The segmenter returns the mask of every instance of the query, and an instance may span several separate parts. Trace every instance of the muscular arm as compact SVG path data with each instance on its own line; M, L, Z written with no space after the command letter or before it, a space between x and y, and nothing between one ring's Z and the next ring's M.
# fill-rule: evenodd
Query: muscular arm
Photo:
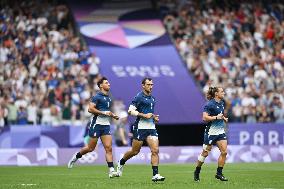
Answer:
M203 121L204 121L208 122L213 121L217 119L223 119L223 114L219 114L216 116L210 116L207 112L203 112L203 118L202 116Z
M129 110L128 108L128 113L131 115L143 118L149 119L154 115L151 113L144 114L139 112L138 112L136 107L134 105L130 105Z
M96 108L96 104L95 104L91 102L89 103L88 112L96 115L106 115L105 112L103 112L99 110Z
M96 115L102 115L109 116L117 120L119 119L119 117L110 111L104 112L105 111L101 111L96 108L96 104L95 104L91 102L89 104L88 112Z
M228 116L229 106L230 106L227 101L224 101L224 106L225 106L223 119L226 125L228 122Z

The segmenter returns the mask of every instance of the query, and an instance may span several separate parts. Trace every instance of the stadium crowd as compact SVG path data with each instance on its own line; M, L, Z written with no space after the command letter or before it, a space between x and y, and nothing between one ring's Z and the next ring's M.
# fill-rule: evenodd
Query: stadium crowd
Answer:
M245 122L249 123L260 122L271 122L284 123L284 10L284 4L279 1L264 1L245 1L233 0L229 1L221 0L204 0L200 1L186 0L182 1L172 0L160 0L158 4L161 13L163 17L163 21L167 30L185 62L186 66L197 82L202 87L205 93L210 86L221 85L226 91L226 98L228 109L229 120L232 122Z
M229 120L235 122L275 122L284 123L284 117L284 12L284 5L280 3L265 4L255 1L244 1L240 4L238 0L226 1L219 0L215 1L210 0L194 1L160 0L158 3L167 29L189 70L205 92L212 85L222 85L226 92ZM76 124L81 125L89 119L90 115L87 110L88 99L98 90L96 83L100 77L99 68L100 59L94 54L90 52L78 34L73 24L72 15L66 5L47 1L27 1L3 1L0 11L0 126L12 124L32 124L63 125Z
M0 12L0 109L0 126L12 124L42 124L55 125L81 124L90 117L87 108L88 101L98 88L96 82L100 77L98 64L100 63L100 59L90 52L87 47L81 40L74 27L72 16L67 6L53 1L34 1L27 0L23 1L3 1Z

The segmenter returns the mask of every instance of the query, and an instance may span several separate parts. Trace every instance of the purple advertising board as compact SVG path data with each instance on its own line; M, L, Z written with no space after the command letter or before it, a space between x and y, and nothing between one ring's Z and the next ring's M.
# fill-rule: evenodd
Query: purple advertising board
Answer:
M205 101L204 97L187 69L180 56L170 39L161 21L156 18L149 19L121 20L121 17L128 17L124 15L132 14L123 10L121 14L117 14L119 10L116 10L116 16L112 16L112 21L107 22L101 17L96 17L96 11L100 12L103 16L103 11L97 9L93 11L89 10L83 14L80 6L71 6L74 13L76 21L80 31L90 48L100 59L100 72L109 79L111 86L111 92L114 98L122 99L126 105L129 105L136 94L141 91L141 82L142 78L147 77L153 78L154 84L153 94L156 98L156 102L155 113L160 115L160 124L168 124L201 123L202 107Z
M26 148L59 148L80 147L84 145L83 139L85 132L85 126L62 126L58 127L38 126L13 126L8 128L7 128L0 133L0 148L13 148L17 149L22 148L28 149ZM284 145L284 124L238 124L230 123L228 131L228 139L229 145L260 145L258 146L267 145ZM112 125L111 129L113 134L114 127Z
M9 165L18 166L58 166L56 165L66 166L72 155L80 150L79 148L39 148L35 149L0 149L0 166L5 166ZM229 163L254 162L284 162L284 145L270 146L240 145L227 146L228 147L228 154L226 162ZM160 147L160 163L194 163L202 150L202 146L185 146L181 147ZM105 152L102 146L101 146L94 151L85 155L77 161L77 165L97 165L106 164L105 159ZM150 164L151 160L151 153L148 147L142 147L140 153L126 162L129 164ZM130 147L113 147L114 161L117 162ZM215 147L205 161L208 163L212 162L216 163L220 154L219 149Z
M11 126L0 132L0 148L26 148L24 149L31 148L61 148L76 147L80 147L84 145L84 140L85 126L61 126L57 127L45 126Z
M230 145L283 145L284 143L284 124L278 124L270 123L272 124L267 123L263 124L259 123L255 124L235 124L231 123L233 124L229 124L228 134L229 142Z

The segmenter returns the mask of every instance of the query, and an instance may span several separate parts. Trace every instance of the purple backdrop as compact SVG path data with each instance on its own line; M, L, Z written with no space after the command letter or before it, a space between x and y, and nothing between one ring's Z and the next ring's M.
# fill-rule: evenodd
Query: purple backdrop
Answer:
M80 147L83 145L83 138L85 131L85 126L62 126L58 127L38 126L14 126L7 128L0 133L0 148L57 148ZM228 136L229 144L232 145L284 145L284 124L229 124ZM113 130L113 127L110 128Z
M134 96L141 90L141 81L143 77L152 77L154 80L154 90L153 94L157 100L155 113L160 115L160 123L164 124L201 123L202 107L205 102L204 98L187 69L182 60L168 36L161 21L157 18L142 20L135 18L135 21L126 20L119 20L124 15L130 14L122 11L121 15L117 16L117 21L108 22L104 21L100 21L100 17L96 17L96 11L90 11L90 8L83 16L81 6L71 6L76 18L77 24L91 50L101 59L100 69L102 74L106 76L110 80L111 86L111 93L116 98L122 99L126 105L129 105Z
M58 127L42 126L11 126L0 133L0 148L53 148L51 147L58 148L79 147L83 146L83 139L85 131L85 127L81 126L62 126Z
M168 46L150 47L142 47L135 49L127 49L112 47L98 47L94 48L96 52L103 62L101 68L102 74L108 77L112 85L111 91L114 97L123 99L126 104L129 105L134 96L141 90L141 81L143 77L148 76L152 77L154 80L154 84L153 95L157 98L156 109L156 113L160 115L160 122L165 124L180 123L201 122L202 107L205 102L198 89L188 74L173 46L169 45Z
M275 145L284 144L284 124L278 124L270 123L263 124L260 123L256 124L229 124L229 133L228 131L229 144L238 145Z
M0 165L34 166L43 165L66 165L73 154L79 150L79 148L40 148L38 149L0 149ZM238 145L230 146L229 144L227 163L252 162L276 162L274 161L284 162L284 145L272 146L262 146ZM183 146L185 147L160 147L160 163L194 163L201 151L202 147ZM100 147L94 152L86 154L78 161L78 165L87 165L106 164L105 159L105 153L103 147ZM134 157L127 162L129 164L150 164L151 154L149 148L143 147L138 155ZM114 161L116 162L130 148L126 147L113 147ZM212 162L216 163L220 153L217 147L215 147L206 159L206 163Z

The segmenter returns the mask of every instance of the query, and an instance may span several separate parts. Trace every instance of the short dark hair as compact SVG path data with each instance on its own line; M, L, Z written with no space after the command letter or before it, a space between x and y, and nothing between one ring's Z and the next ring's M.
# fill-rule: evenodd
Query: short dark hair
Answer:
M102 77L97 83L97 84L100 89L100 86L103 82L105 80L109 80L105 77Z
M146 82L146 80L152 81L152 78L146 77L144 78L143 78L142 82L143 86Z

